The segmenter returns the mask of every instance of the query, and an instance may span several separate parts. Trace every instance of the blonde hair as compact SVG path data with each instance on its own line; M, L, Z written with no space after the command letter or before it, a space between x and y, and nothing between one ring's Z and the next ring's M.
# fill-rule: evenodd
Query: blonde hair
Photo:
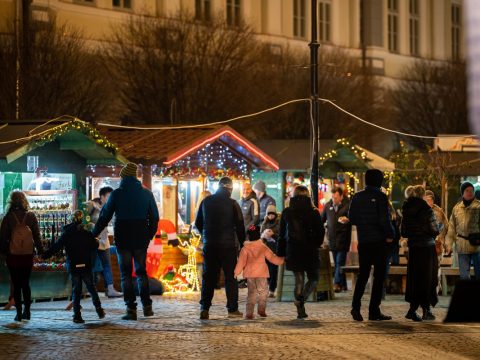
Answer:
M407 187L404 192L405 198L408 198L412 196L414 190L414 186L410 186L412 185L408 186Z
M201 192L197 201L196 207L195 210L195 215L197 214L200 207L200 205L205 198L211 195L212 195L210 191L206 190Z
M9 196L7 207L7 212L14 209L18 207L28 211L29 208L29 203L27 199L25 194L21 191L12 191Z
M423 185L416 185L414 186L410 186L405 190L405 194L407 198L414 197L421 198L422 200L425 195L425 189ZM407 193L408 190L408 195Z

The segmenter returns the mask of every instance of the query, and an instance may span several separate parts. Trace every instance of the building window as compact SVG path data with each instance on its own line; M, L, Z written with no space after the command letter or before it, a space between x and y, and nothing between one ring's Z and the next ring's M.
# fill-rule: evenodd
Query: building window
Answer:
M132 0L113 0L112 3L114 8L131 9L132 5Z
M227 24L230 26L240 26L241 22L241 0L227 0L227 9L226 7L227 15Z
M319 35L320 41L325 42L331 42L331 6L330 1L320 1L319 6L319 24L320 28Z
M195 0L195 18L196 20L208 22L211 21L211 0Z
M398 0L388 0L388 50L391 52L398 52Z
M410 54L414 56L419 56L419 26L420 20L419 7L418 0L409 0L409 36L410 50Z
M461 9L460 5L456 4L452 4L451 12L451 17L452 27L451 31L452 45L452 60L456 60L460 59L460 55L461 33Z
M296 37L300 37L304 38L305 36L306 23L305 18L305 1L307 0L294 0L293 7L294 5L293 14L294 12L293 18L294 36Z

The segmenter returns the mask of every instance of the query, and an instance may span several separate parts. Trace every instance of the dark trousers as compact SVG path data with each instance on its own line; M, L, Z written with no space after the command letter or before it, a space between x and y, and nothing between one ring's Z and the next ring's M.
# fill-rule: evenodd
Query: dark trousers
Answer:
M274 292L275 292L277 285L278 269L278 265L273 264L268 261L267 262L267 263L269 271L269 291L273 293Z
M303 303L307 300L311 293L316 289L319 278L319 270L315 269L306 271L307 277L307 283L305 283L305 271L298 272L294 272L295 282L294 294L295 300Z
M209 247L205 246L203 250L204 260L203 266L202 283L200 306L202 310L209 310L211 305L217 280L217 276L220 270L223 269L225 281L225 288L227 299L227 306L228 312L234 312L238 310L238 284L234 277L234 271L237 261L237 251L235 247L226 248L214 247Z
M117 248L117 254L121 275L121 283L125 304L128 309L136 310L137 306L132 276L132 266L134 265L137 282L141 300L143 307L152 305L152 301L150 297L150 291L148 278L146 270L146 263L147 249L135 249L131 250L127 249L121 249Z
M85 283L86 287L88 291L91 296L95 308L101 308L101 303L93 281L93 273L90 271L78 271L70 274L72 282L72 298L74 313L76 314L80 313L80 302L82 295L82 283Z
M359 244L358 248L359 260L359 275L355 287L352 304L352 308L356 310L360 310L361 302L370 273L372 265L374 267L372 292L370 300L369 311L371 315L380 313L380 307L384 283L386 274L387 248L386 244L363 245Z
M30 278L32 269L31 265L27 266L8 266L10 274L10 278L13 286L13 296L17 312L21 312L22 308L22 293L23 295L23 303L28 310L30 308L31 300Z

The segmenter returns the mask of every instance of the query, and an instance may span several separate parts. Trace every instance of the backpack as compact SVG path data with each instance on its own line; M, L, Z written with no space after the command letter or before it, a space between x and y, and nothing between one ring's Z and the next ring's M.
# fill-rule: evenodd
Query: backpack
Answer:
M21 223L18 219L16 215L12 212L14 218L16 223L13 227L11 234L11 238L9 246L10 254L15 255L29 255L33 254L34 250L33 245L33 236L31 230L25 223L27 216L26 213Z

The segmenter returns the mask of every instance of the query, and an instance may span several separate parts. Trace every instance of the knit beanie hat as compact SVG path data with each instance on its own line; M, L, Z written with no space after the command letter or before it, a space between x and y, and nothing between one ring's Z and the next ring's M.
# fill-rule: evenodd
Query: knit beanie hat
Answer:
M277 213L275 205L271 204L267 206L266 213L267 215L272 214L273 214L277 215Z
M253 189L264 193L266 192L266 183L260 180L253 185Z
M365 182L367 186L371 186L373 187L380 188L382 184L384 176L382 172L380 170L376 169L368 169L365 174Z
M468 187L470 187L474 188L473 184L470 182L466 181L462 183L460 189L462 197L464 192Z
M120 177L125 178L123 177L131 176L136 178L137 176L137 166L135 163L131 163L131 162L125 165L120 172Z

